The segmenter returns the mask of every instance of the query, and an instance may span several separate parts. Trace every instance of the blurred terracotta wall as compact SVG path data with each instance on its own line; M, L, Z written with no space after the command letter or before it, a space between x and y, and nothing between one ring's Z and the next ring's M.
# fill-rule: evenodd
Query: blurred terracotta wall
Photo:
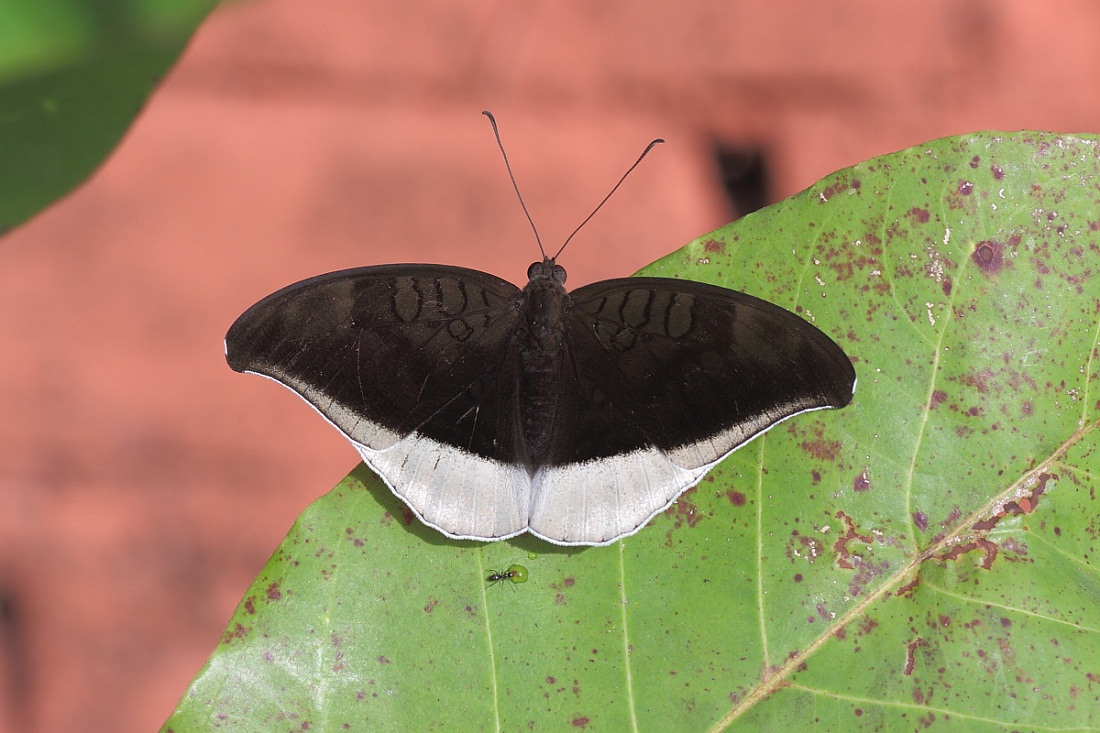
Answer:
M112 158L85 187L0 242L0 608L0 732L156 730L218 639L237 601L301 509L340 479L355 463L354 451L295 397L263 380L234 374L224 364L221 339L232 320L254 300L289 282L327 270L393 261L432 261L478 267L520 282L536 250L480 110L494 109L527 201L547 244L559 242L584 217L651 137L667 138L563 257L572 285L628 273L730 219L712 160L714 144L762 152L775 199L796 192L832 170L933 138L982 128L1099 131L1100 4L1086 0L884 3L879 0L588 2L259 0L225 6L212 17Z

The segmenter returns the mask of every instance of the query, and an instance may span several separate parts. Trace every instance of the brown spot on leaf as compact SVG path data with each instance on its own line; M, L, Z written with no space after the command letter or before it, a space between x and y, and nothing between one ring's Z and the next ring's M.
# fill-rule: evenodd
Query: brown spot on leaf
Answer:
M928 518L926 514L919 511L913 512L913 521L919 529L923 531L927 529L928 525Z
M853 489L857 492L863 492L871 489L872 485L868 475L867 470L865 470L858 474L853 481Z
M921 224L926 223L931 219L929 210L917 207L914 207L909 210L908 215L915 223L919 223Z
M810 536L802 535L796 531L791 532L792 538L788 543L788 548L785 555L793 562L800 559L805 559L812 563L823 554L822 543L817 538Z
M664 512L673 516L674 520L674 524L672 529L678 529L685 524L690 527L694 527L704 516L695 503L685 497L689 496L686 492Z
M992 369L987 368L975 374L967 375L962 381L969 386L976 388L981 393L988 393L990 389L989 381L994 377Z
M815 458L819 460L824 460L833 461L839 456L842 446L841 441L830 441L822 439L815 439L802 442L801 448Z
M1030 494L1005 503L993 516L975 522L972 526L975 531L987 532L993 529L1004 516L1032 513L1036 509L1041 496L1045 493L1047 484L1050 479L1058 479L1059 475L1048 473L1040 474L1036 483Z
M746 502L746 497L744 493L730 489L726 491L726 496L730 503L735 506L743 506Z
M991 276L999 274L1003 266L1004 260L1003 244L992 240L984 240L976 245L971 256L972 260L984 274Z
M1001 180L1005 177L1004 171L1002 167L998 165L992 165L990 169L993 177L996 180Z
M906 657L906 661L903 670L904 675L909 676L913 673L915 666L915 658L917 649L924 646L928 646L928 643L923 639L918 637L907 644Z
M900 587L894 594L898 597L906 597L910 595L915 591L919 584L919 576L908 583Z
M933 391L930 401L930 407L934 409L947 400L947 393L943 390L937 390L939 389Z
M224 645L230 643L236 639L242 639L248 634L252 627L247 627L239 623L237 623L232 629L228 629L223 635L221 641Z
M985 532L994 528L999 521L1001 515L996 516L976 521L971 527L976 531Z
M860 534L856 531L854 522L844 511L837 511L835 516L843 521L846 527L845 533L838 538L834 545L834 551L838 556L838 565L843 568L852 570L856 569L852 559L852 554L848 548L849 543L857 540L870 546L874 539L869 535Z
M983 537L955 545L940 556L943 560L950 560L957 559L962 556L973 550L978 550L983 553L983 557L981 561L981 565L983 569L989 570L996 558L998 553L998 548L995 543Z
M859 181L851 182L841 179L823 189L820 193L818 200L821 203L825 203L833 197L850 189L858 189L861 185Z
M273 582L268 587L266 591L266 596L269 601L279 601L282 597L281 591L277 582Z
M705 252L724 253L726 247L724 242L713 238L709 238L702 244Z

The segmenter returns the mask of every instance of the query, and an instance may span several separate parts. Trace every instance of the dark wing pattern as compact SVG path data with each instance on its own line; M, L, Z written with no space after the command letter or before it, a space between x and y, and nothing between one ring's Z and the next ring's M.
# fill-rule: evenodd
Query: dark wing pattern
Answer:
M562 394L571 398L560 406L551 441L550 462L534 478L530 526L537 535L569 544L601 544L636 531L733 450L785 418L810 410L843 407L850 402L855 384L855 372L846 354L821 331L793 313L749 295L701 283L648 278L601 281L571 292L567 330L569 359L564 367Z
M514 535L526 529L530 479L525 467L515 465L524 452L517 423L518 356L513 345L522 293L514 285L486 273L454 267L423 265L389 265L340 271L302 281L272 294L245 312L231 327L225 341L230 367L274 378L303 397L353 442L365 461L427 523L454 537L496 538ZM446 447L452 444L465 448L465 453Z

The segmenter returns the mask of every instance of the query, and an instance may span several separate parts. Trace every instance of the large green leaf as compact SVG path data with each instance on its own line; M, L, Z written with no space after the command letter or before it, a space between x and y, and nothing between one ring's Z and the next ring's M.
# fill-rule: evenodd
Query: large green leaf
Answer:
M937 725L966 731L1100 730L1100 579L1098 551L1096 351L1100 314L1100 149L1096 138L1023 133L950 137L835 173L805 192L713 233L647 269L648 274L683 276L743 289L796 310L839 340L856 362L860 385L849 409L801 415L740 450L637 535L607 548L562 549L529 539L490 544L450 541L418 524L374 477L361 468L304 512L239 607L218 647L166 725L164 731L494 731L914 730ZM486 586L485 575L518 562L529 568L528 583Z
M172 66L197 24L217 2L213 0L0 0L0 233L7 232L82 182L117 144L164 73Z

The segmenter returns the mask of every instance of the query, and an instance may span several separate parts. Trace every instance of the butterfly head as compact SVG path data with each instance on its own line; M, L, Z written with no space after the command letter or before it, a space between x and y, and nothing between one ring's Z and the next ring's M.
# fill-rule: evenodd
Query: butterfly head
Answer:
M564 285L567 275L565 269L561 266L556 264L553 258L546 257L541 261L535 262L531 264L527 272L528 279L531 281L548 281L553 282L559 285Z

